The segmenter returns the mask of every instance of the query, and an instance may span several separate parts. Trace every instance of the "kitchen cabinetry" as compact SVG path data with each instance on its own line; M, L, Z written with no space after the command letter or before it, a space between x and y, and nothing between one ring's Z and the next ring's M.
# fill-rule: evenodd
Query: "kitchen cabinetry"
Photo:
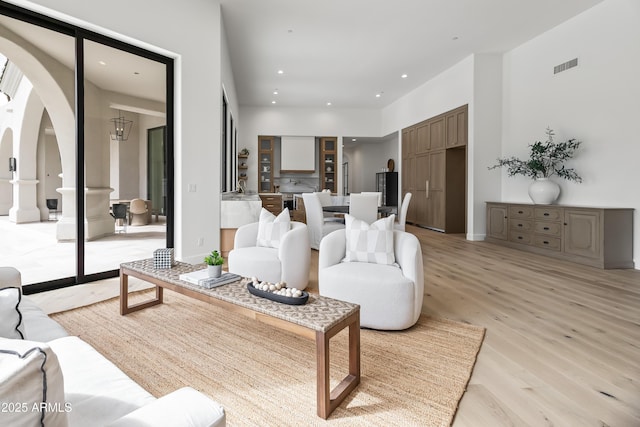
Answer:
M632 236L633 218L633 209L600 208L500 203L487 202L487 223L486 240L519 249L546 255L600 268L633 268L632 252L633 248Z
M331 193L336 193L337 185L337 166L338 168L337 159L337 137L324 137L320 139L320 177L321 181L320 184L322 189L327 189L331 191Z
M376 191L382 193L382 206L398 206L398 172L378 172L376 175Z
M277 215L281 213L283 209L283 203L281 194L271 193L273 194L259 194L260 198L262 202L262 207L275 215Z
M273 165L274 151L275 137L271 136L258 136L258 185L259 193L273 193Z
M466 180L467 106L465 105L402 130L402 197L409 192L413 195L407 216L407 222L449 233L463 233L466 229Z

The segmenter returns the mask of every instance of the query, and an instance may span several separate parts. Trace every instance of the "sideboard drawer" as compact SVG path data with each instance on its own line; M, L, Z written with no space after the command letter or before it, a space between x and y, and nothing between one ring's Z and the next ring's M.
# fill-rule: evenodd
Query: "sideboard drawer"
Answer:
M529 244L528 245L532 243L532 239L531 235L526 233L518 232L511 230L509 236L509 240L516 243L527 244Z
M560 251L561 247L561 239L557 237L543 236L536 235L534 238L534 245L538 247L544 248L556 251Z
M522 232L530 232L533 228L533 222L528 220L516 219L510 219L509 221L509 225L511 230L516 230Z
M533 208L529 206L520 206L517 205L509 207L509 218L516 219L533 219Z
M561 223L552 222L536 221L534 227L534 231L537 233L553 236L561 237L562 230Z
M562 216L561 209L557 208L545 207L544 208L540 207L535 207L535 218L538 219L553 221L559 221Z

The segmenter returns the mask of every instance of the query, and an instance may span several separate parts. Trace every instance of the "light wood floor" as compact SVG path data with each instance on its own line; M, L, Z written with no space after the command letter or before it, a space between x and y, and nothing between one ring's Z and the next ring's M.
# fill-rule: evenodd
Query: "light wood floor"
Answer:
M417 235L422 243L425 277L425 297L422 313L458 320L486 327L486 336L471 379L456 416L453 426L640 426L640 270L602 270L531 254L483 242L471 242L458 235L447 235L410 226L407 230Z
M422 244L425 279L425 296L422 313L461 321L486 327L486 336L471 379L454 421L454 427L545 426L640 426L640 270L602 270L531 254L483 242L469 242L460 235L449 235L409 226L406 230L418 236ZM53 291L58 296L34 295L45 308L55 300L63 300L66 305L82 300L79 289ZM317 251L312 251L311 281L308 290L317 290ZM98 286L113 287L112 293L117 295L117 280L110 280Z

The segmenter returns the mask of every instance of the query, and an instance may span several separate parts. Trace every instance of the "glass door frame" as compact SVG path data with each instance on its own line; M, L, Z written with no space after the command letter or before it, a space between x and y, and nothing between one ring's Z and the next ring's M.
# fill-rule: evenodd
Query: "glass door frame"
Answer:
M112 38L53 18L18 6L2 2L0 6L0 14L70 36L75 38L75 54L76 58L75 75L76 175L76 276L68 277L23 286L24 295L76 285L118 276L120 269L116 269L85 275L85 231L84 227L85 207L85 192L77 190L85 188L85 145L84 72L84 40L95 42L158 62L166 65L166 135L165 153L167 164L167 211L166 248L174 247L174 137L174 59L170 58Z

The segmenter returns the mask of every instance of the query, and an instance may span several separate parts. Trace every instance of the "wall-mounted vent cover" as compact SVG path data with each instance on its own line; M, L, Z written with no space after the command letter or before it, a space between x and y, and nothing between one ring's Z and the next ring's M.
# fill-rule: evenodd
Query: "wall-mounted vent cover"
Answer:
M574 59L558 65L554 67L554 74L557 74L564 71L577 66L578 64L578 58L574 58Z

